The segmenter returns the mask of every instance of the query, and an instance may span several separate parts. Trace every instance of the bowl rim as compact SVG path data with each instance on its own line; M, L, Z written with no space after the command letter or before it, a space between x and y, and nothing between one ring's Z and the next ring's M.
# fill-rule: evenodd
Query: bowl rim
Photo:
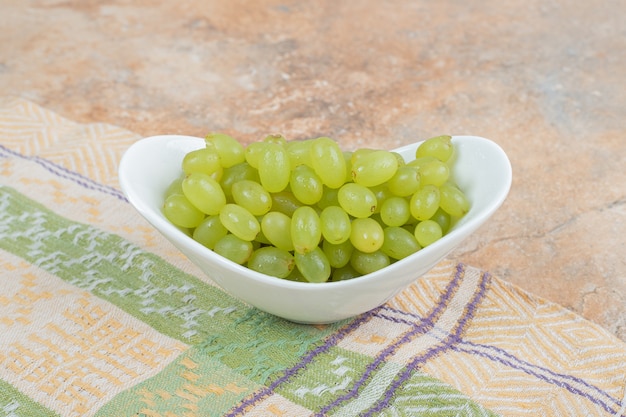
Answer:
M154 227L167 239L173 239L179 243L188 247L195 254L207 256L224 267L255 281L272 286L279 286L286 289L313 291L325 291L331 288L339 289L378 280L382 274L393 280L395 270L403 268L406 263L416 262L416 258L429 258L431 253L436 251L465 230L469 231L468 235L474 231L500 207L506 198L510 189L512 180L512 173L511 164L505 152L498 144L491 140L483 137L466 135L452 135L453 141L469 143L480 141L481 145L491 147L493 152L499 155L504 168L503 172L505 184L491 200L485 209L476 216L470 218L458 229L453 229L432 244L405 258L397 261L382 269L350 280L316 283L293 281L264 274L253 270L229 260L216 253L195 240L166 219L161 211L153 207L138 197L137 186L131 182L127 174L131 160L147 146L156 146L158 142L168 143L181 140L190 141L196 141L190 148L199 147L205 140L201 138L183 135L168 134L145 137L133 143L123 155L120 161L118 171L119 182L122 190L133 207ZM405 152L419 145L423 140L390 150L394 152ZM473 204L466 216L470 214L474 208Z

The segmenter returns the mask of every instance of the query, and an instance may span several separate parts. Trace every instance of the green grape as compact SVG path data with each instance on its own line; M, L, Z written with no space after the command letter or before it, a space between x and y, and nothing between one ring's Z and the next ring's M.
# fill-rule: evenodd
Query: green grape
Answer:
M416 219L421 221L430 219L438 209L440 201L440 193L438 187L431 185L426 185L413 194L410 201L410 209L412 216Z
M322 235L327 242L334 244L338 244L346 241L349 239L351 231L351 221L347 213L340 206L328 206L322 210L320 217L321 229Z
M299 165L306 165L312 168L311 153L311 146L313 142L312 140L303 140L301 141L292 141L288 142L285 146L290 159L291 165L292 170Z
M205 139L208 148L213 148L219 156L222 167L227 168L241 163L245 161L245 152L244 148L237 140L230 136L222 133L213 133L208 135Z
M407 164L403 156L399 153L395 151L391 151L391 152L396 158L396 159L398 163L398 167L401 167Z
M214 249L214 252L236 263L241 265L245 264L253 253L253 246L252 242L241 239L233 234L228 234L216 242Z
M334 189L323 186L323 193L319 202L318 200L317 206L321 209L331 206L339 206L338 197L338 189Z
M310 252L319 245L321 238L321 224L320 219L316 211L309 206L302 206L294 211L291 221L290 232L294 247L296 253L304 254Z
M433 157L427 156L415 159L407 165L418 167L420 178L420 184L423 185L431 184L437 186L444 184L448 179L450 175L450 169L447 164Z
M206 148L202 148L190 152L185 155L182 162L182 168L185 174L189 175L193 173L203 173L209 175L217 181L219 181L223 174L223 170L218 153L214 149Z
M215 215L206 217L193 231L192 238L210 249L214 249L216 242L228 234L228 230L223 226L219 219L219 216Z
M184 228L193 228L200 224L206 215L199 210L182 194L173 194L166 198L163 207L163 212L166 218L175 225Z
M453 146L451 140L451 136L447 135L443 135L428 139L420 144L416 150L416 158L427 156L432 156L443 162L445 162L449 160L453 153Z
M461 217L469 211L470 207L469 201L462 191L459 190L459 188L452 184L446 183L439 188L441 196L440 201L441 209L448 213L451 217Z
M284 147L275 143L267 142L264 151L258 161L258 167L260 182L266 190L273 193L283 191L287 186L289 182L291 169L291 165L288 154Z
M320 247L316 246L314 249L308 252L304 253L295 252L294 256L296 265L302 274L308 282L317 283L326 282L330 276L331 272L331 268L328 259Z
M366 148L360 148L351 152L351 164L353 164L359 159L364 156L368 154L379 150L380 149Z
M433 243L441 238L443 234L441 228L439 224L433 220L426 220L417 224L415 228L414 235L418 242L423 248Z
M346 167L346 174L344 179L344 183L352 182L352 156L353 152L349 151L343 151L342 153L343 155Z
M350 239L349 239L354 248L362 252L371 253L380 249L384 241L384 234L383 229L377 221L371 218L358 218L353 220L351 228Z
M352 162L352 177L355 183L369 187L372 187L384 183L393 177L398 168L398 161L392 152L382 150L378 150L363 155Z
M285 138L280 134L273 134L266 136L263 140L263 142L268 143L276 144L281 146L285 146L287 142Z
M233 234L245 241L251 241L255 239L260 230L260 224L254 215L244 208L235 204L229 203L223 207L219 214L219 218L222 224Z
M347 183L340 188L338 194L338 201L341 207L350 215L357 218L365 218L377 211L378 204L374 193L368 188L362 185L354 183Z
M275 193L271 193L272 201L272 206L271 211L277 211L287 215L291 217L297 208L304 206L302 203L298 201L292 193L288 191L281 191L283 192Z
M185 178L182 183L182 187L184 194L191 203L201 211L209 215L214 215L219 213L221 209L226 203L226 197L219 183L209 175L202 173L192 173Z
M297 267L294 267L291 272L285 279L290 280L288 281L302 282L309 283L306 279L302 274ZM294 263L295 261L295 256L294 258Z
M272 199L270 193L263 188L260 183L248 180L240 180L240 181L232 185L231 193L235 203L247 209L251 213L256 216L260 216L269 212L272 206Z
M258 170L259 162L262 156L266 152L267 142L253 142L248 145L244 150L245 160L249 165Z
M406 198L395 196L397 197L391 197L385 200L382 205L380 211L381 222L388 226L401 226L408 222L411 216L409 204Z
M291 237L291 218L283 213L275 211L270 211L261 219L261 231L267 239L272 245L284 250L293 251L294 247Z
M164 194L166 198L170 196L175 194L179 194L184 195L184 193L182 189L182 182L185 176L181 176L181 177L174 179L167 188Z
M350 264L356 271L363 275L371 273L386 267L386 266L390 265L391 261L388 255L379 250L371 253L366 253L356 250L355 249L351 257Z
M400 167L399 167L396 173L387 183L388 188L392 194L403 197L411 195L419 189L420 183L420 174L417 167L409 165L405 165Z
M272 245L268 238L264 235L262 228L261 229L253 241L253 244L255 244L255 250L262 246L268 245ZM258 215L257 220L261 225L262 218L265 216L259 216Z
M451 218L449 214L444 211L443 211L440 206L435 213L430 219L436 222L440 225L443 234L446 234L449 230L451 226Z
M324 187L320 178L311 167L304 165L299 165L292 170L289 183L291 191L296 198L302 203L308 205L312 205L320 201L323 195Z
M379 213L382 205L386 199L393 196L386 184L382 184L368 188L374 193L377 203L374 213Z
M340 268L336 268L332 270L330 281L335 282L353 279L361 276L362 274L358 272L349 264L348 264Z
M246 180L260 182L258 171L246 162L244 162L224 169L224 170L220 184L228 201L232 201L232 192L231 192L233 184L239 181Z
M333 244L325 240L322 244L322 249L328 260L331 267L335 268L339 268L343 267L349 263L354 248L349 240L343 242L338 244Z
M401 227L392 226L384 229L384 242L381 248L381 251L391 258L398 260L402 259L418 251L421 247L413 233Z
M322 183L330 188L339 188L344 184L346 176L346 166L343 153L335 141L326 137L321 137L313 140L311 147L311 162L315 171L322 181Z
M268 275L280 278L287 278L291 273L295 266L294 256L288 251L271 246L267 246L255 250L250 257L247 263L247 267L255 271Z

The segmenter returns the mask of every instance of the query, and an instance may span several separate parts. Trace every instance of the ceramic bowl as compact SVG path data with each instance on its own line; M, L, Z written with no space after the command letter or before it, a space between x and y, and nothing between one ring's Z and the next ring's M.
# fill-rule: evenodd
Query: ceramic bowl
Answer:
M378 271L352 280L314 284L290 281L265 275L231 262L195 241L169 222L161 211L165 191L172 180L181 174L181 161L187 152L205 146L202 138L174 135L148 137L136 142L125 153L119 165L119 179L121 187L130 202L140 214L219 286L233 296L268 313L299 323L330 323L361 314L381 305L428 271L486 222L504 201L509 191L512 177L511 165L504 151L494 141L474 136L453 136L456 151L453 172L455 180L471 202L471 209L449 232L438 241L406 258ZM412 159L419 142L395 150L408 159Z

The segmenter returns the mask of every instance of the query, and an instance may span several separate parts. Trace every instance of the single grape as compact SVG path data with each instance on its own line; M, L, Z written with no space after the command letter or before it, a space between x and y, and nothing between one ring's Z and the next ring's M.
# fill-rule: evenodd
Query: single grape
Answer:
M268 275L280 278L287 278L291 273L295 266L294 256L288 251L271 246L267 246L255 250L250 257L247 263L247 267L255 271Z
M287 143L286 139L280 134L270 134L272 135L267 135L263 140L264 143L270 143L279 145L284 147Z
M362 274L357 271L349 264L348 264L340 268L333 269L331 276L330 281L335 282L353 279L361 276Z
M408 222L411 216L409 202L406 198L394 196L396 197L391 197L385 200L382 205L380 211L380 216L383 223L388 226L401 226Z
M253 244L249 241L243 240L232 234L228 234L216 242L214 249L214 252L238 264L242 265L246 263L250 257L253 251Z
M320 247L316 246L313 250L303 253L296 252L294 255L296 266L308 282L317 283L326 282L330 276L331 272L331 268L328 259Z
M338 189L334 189L324 186L323 191L322 198L318 201L317 206L321 209L331 206L339 206L338 197Z
M444 184L449 179L450 173L450 169L447 164L433 157L425 156L412 161L407 165L413 166L418 168L420 176L420 184L423 185L431 184L437 186Z
M291 217L297 208L304 206L301 202L299 202L293 194L289 191L281 191L283 192L275 193L271 193L272 201L272 206L271 211L277 211L287 215Z
M350 265L358 272L363 275L368 274L389 266L391 262L389 256L379 250L371 253L366 253L356 250L352 254Z
M349 240L343 242L338 244L333 244L326 240L322 244L322 249L328 260L331 267L335 268L339 268L343 267L349 263L354 248Z
M368 187L372 187L384 183L393 177L398 168L398 161L392 152L382 150L378 150L366 154L352 161L352 177L355 183Z
M326 137L321 137L313 140L311 147L311 153L310 157L313 168L324 184L330 188L339 188L344 184L346 176L346 166L343 153L335 141Z
M189 175L182 181L182 187L184 194L191 203L201 211L209 215L214 215L219 213L221 209L226 203L226 197L221 187L217 181L207 174L197 172Z
M194 228L201 223L205 216L205 214L199 210L182 194L173 194L166 198L163 208L163 212L166 218L175 225L184 228Z
M445 162L449 160L453 153L453 147L450 135L443 135L428 139L420 144L416 150L416 158L427 156L432 156L443 162Z
M354 247L356 249L362 252L371 253L380 249L384 241L384 233L380 224L375 220L371 218L358 218L353 220L350 235L350 241Z
M245 161L245 152L243 147L237 140L230 136L222 133L213 133L208 135L205 139L208 148L213 148L219 156L221 166L225 168L231 167Z
M258 170L260 160L262 156L265 152L267 147L267 142L253 142L248 145L244 150L245 160L249 165Z
M193 231L192 238L210 249L214 249L216 242L228 234L228 230L222 225L217 215L206 217Z
M182 182L184 178L184 174L183 176L177 178L173 180L167 188L164 194L166 198L170 196L175 194L179 194L184 195L184 193L182 189Z
M421 221L430 219L438 209L440 201L440 193L438 187L431 185L426 185L413 194L410 201L410 209L412 216L416 219Z
M413 194L419 189L420 183L420 177L419 170L417 167L409 165L405 165L400 167L391 179L387 182L387 186L391 193L397 196L405 197Z
M255 239L260 230L260 224L254 215L244 208L235 204L229 203L223 207L219 214L219 218L222 224L233 234L245 241L251 241Z
M402 259L418 251L421 247L413 233L401 227L393 226L384 229L384 242L381 248L381 251L391 258L398 260Z
M324 239L330 243L337 244L347 241L350 237L351 229L351 221L347 213L340 206L328 206L322 210L320 217L321 229Z
M459 188L452 184L446 183L439 188L441 196L440 199L440 205L442 209L453 217L461 217L469 211L470 207L469 201L463 192Z
M354 183L347 183L340 188L338 194L338 201L341 207L351 216L359 218L365 218L377 211L378 203L374 193L368 188L362 185Z
M247 209L251 213L256 216L260 216L269 212L272 206L272 199L270 193L263 188L260 183L248 180L240 180L232 186L231 192L235 203Z
M301 203L308 205L312 205L320 201L323 195L324 187L322 181L312 168L306 165L299 165L291 171L291 173L289 185L292 193Z
M273 193L283 191L287 186L289 182L291 170L291 165L288 154L284 147L275 143L265 143L265 148L258 161L258 167L260 182L267 191Z
M321 239L321 224L320 219L316 211L309 206L302 206L295 210L292 217L290 230L295 252L297 253L304 254L312 251L317 247Z
M443 234L446 234L449 230L451 226L451 218L449 214L444 211L439 207L435 213L430 219L436 222L440 225Z
M423 247L425 247L433 243L441 238L443 233L441 228L439 224L433 220L426 220L417 224L415 228L414 234L419 244Z
M190 152L185 155L182 162L182 168L185 174L188 175L194 173L203 173L208 175L219 182L223 174L223 170L218 153L214 149L202 148Z
M261 231L270 243L274 246L287 251L294 251L294 246L291 237L291 218L283 213L275 211L270 211L261 219Z
M232 203L232 185L239 181L246 180L260 182L258 171L246 162L241 163L224 169L220 184L228 201Z
M314 142L311 140L303 140L301 141L292 141L288 142L285 146L290 159L291 165L292 170L299 165L306 165L310 167L313 167L311 159L311 146Z

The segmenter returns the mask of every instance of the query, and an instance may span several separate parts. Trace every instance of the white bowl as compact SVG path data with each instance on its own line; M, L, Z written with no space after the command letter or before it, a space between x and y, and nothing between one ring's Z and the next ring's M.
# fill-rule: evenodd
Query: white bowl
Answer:
M453 136L456 153L453 171L455 180L471 202L471 209L448 233L435 243L381 270L352 280L314 284L290 281L268 276L231 262L188 237L165 218L161 210L166 189L173 179L181 174L181 161L186 153L204 146L204 139L177 135L165 135L146 138L134 143L127 151L120 162L119 177L121 188L131 203L141 215L224 290L239 299L266 312L300 323L330 323L361 314L383 304L433 267L488 219L504 201L509 191L512 177L510 162L501 148L490 140L473 136ZM394 150L411 160L419 142Z

